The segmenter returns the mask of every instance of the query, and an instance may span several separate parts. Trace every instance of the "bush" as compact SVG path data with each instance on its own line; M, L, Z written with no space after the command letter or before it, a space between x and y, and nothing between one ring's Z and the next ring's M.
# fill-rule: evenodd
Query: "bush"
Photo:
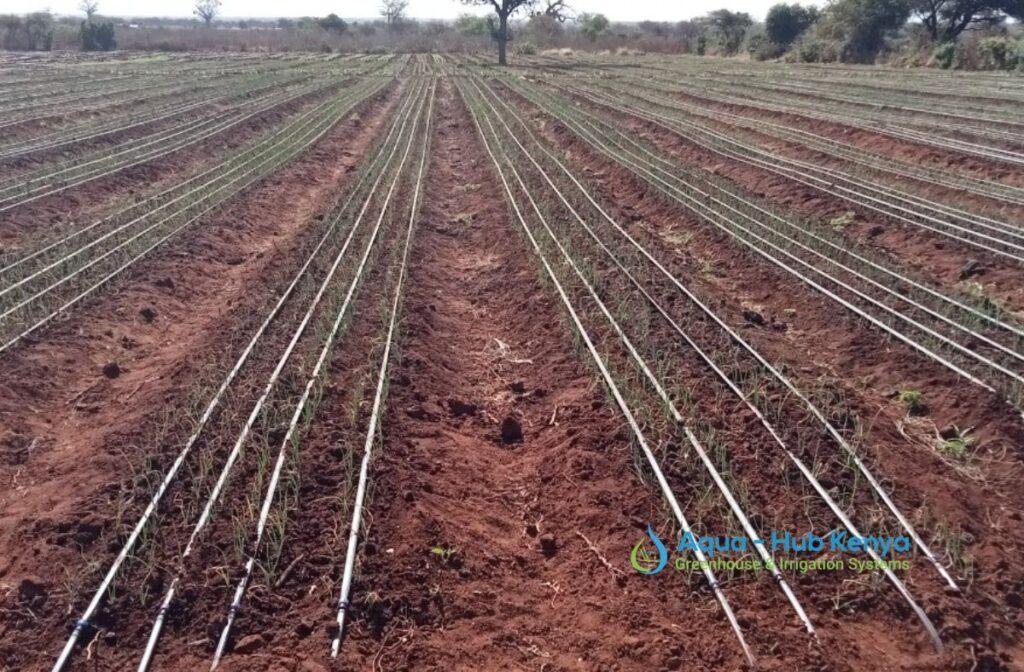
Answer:
M771 7L765 20L765 30L769 41L784 48L788 47L818 19L818 10L814 7L803 7L797 4L788 5L780 3Z
M518 48L518 52L523 55L536 55L538 50L534 44L530 42L525 42L520 44Z
M490 34L490 28L486 17L479 17L467 14L463 14L458 17L455 23L455 27L460 33L468 35L486 36Z
M0 28L3 32L0 44L3 49L23 51L50 51L52 47L54 29L52 16L47 12L38 12L27 15L24 19L14 15L7 15L0 17Z
M909 15L909 5L903 0L835 0L830 3L814 26L812 40L821 40L838 46L838 56L843 62L872 63L886 46L886 39L895 31L904 26ZM832 55L823 49L817 56L827 58ZM806 60L802 55L800 60Z
M763 61L776 58L782 55L785 51L784 47L772 41L767 34L763 26L756 26L747 32L745 48L754 60Z
M997 36L983 38L978 43L978 66L983 69L996 70L1012 70L1017 69L1024 70L1024 39L1012 39L1007 37Z
M932 57L936 65L943 69L948 69L952 68L955 62L957 54L956 44L952 42L947 42L935 49Z
M110 51L117 48L114 26L112 22L96 23L89 21L83 21L81 25L79 36L82 51Z
M348 28L347 23L337 15L332 13L318 21L318 25L325 31L339 35L344 34Z
M800 41L795 51L797 56L795 60L808 63L832 63L839 60L840 47L836 42L815 38L809 38Z

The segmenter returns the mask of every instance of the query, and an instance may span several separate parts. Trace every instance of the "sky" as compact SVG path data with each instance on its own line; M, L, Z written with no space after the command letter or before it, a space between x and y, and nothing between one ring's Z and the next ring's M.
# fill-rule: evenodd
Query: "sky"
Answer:
M574 11L602 13L614 21L638 21L642 20L675 21L692 18L723 7L736 11L746 11L756 19L762 19L768 8L778 0L640 0L568 0ZM322 16L333 12L345 18L374 18L379 16L380 0L291 0L283 3L279 0L222 0L222 16L227 18L298 16ZM194 0L99 0L99 13L114 16L155 16L178 17L191 15ZM467 7L457 0L409 0L408 14L412 17L450 19L467 12L481 14L487 10ZM0 0L0 13L23 13L45 10L64 15L80 14L78 7L80 0Z

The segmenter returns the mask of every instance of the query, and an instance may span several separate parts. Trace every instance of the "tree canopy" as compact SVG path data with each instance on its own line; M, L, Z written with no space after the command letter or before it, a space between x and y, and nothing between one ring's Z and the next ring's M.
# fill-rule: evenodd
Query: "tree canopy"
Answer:
M812 6L804 7L798 4L787 4L781 3L773 6L769 9L765 21L765 33L770 42L781 47L788 47L818 19L818 9Z
M1024 21L1024 0L912 0L912 12L920 19L934 40L949 41L954 40L964 31L972 27L998 25L1008 17Z

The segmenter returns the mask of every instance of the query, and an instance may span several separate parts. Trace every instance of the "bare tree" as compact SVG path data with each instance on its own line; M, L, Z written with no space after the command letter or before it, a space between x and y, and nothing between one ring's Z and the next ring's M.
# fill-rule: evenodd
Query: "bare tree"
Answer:
M497 18L497 26L494 22L494 17L489 18L490 31L493 38L498 43L498 65L507 65L507 43L512 39L508 23L510 17L520 10L530 9L536 5L537 0L462 0L463 4L475 6L489 6L493 8Z
M79 5L79 9L85 13L87 21L91 22L93 17L98 12L98 0L82 0Z
M559 23L563 23L572 16L572 10L566 0L546 0L544 7L535 9L531 14L535 16L545 16L555 20Z
M1002 24L1008 16L1020 21L1024 16L1024 0L916 0L910 3L913 13L918 16L934 40L953 41L964 31L976 26L994 26Z
M385 19L388 30L393 30L399 28L405 19L405 14L408 4L408 0L383 0L380 12Z
M210 26L213 20L219 12L221 7L221 0L197 0L194 9L194 14L203 20L206 26Z

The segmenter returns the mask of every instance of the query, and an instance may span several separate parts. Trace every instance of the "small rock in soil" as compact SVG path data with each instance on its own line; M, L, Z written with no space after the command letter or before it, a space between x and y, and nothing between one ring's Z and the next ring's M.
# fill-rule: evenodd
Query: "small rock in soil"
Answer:
M867 232L867 237L873 237L877 236L881 234L885 231L884 227L879 225L875 225L870 228Z
M20 604L29 607L40 607L44 605L48 596L45 586L40 582L35 581L29 578L25 578L18 584L18 599Z
M477 413L478 407L474 404L452 398L448 400L448 405L452 414L457 417L469 415L474 415Z
M312 660L306 659L302 664L300 669L304 672L327 672L327 668L321 664Z
M119 377L121 373L121 370L117 362L109 362L102 368L103 375L109 379L114 379Z
M174 282L171 278L167 277L159 280L155 283L157 287L173 290L175 286Z
M233 648L233 652L245 654L254 652L263 646L263 639L261 635L255 634L249 634L240 639Z
M521 381L514 381L510 386L511 391L516 394L523 394L525 391L525 384Z
M503 443L509 444L522 442L523 436L521 425L515 418L509 416L502 421L501 428L501 438Z
M765 325L765 319L762 314L754 310L746 309L742 313L745 320L750 323L761 326Z
M971 259L961 269L959 273L959 280L965 280L975 276L984 274L986 270L979 261Z
M547 533L539 538L541 549L545 556L550 557L554 555L557 551L557 542L553 534Z
M155 308L151 307L147 307L140 310L139 313L140 315L146 323L151 323L154 321L158 314Z

